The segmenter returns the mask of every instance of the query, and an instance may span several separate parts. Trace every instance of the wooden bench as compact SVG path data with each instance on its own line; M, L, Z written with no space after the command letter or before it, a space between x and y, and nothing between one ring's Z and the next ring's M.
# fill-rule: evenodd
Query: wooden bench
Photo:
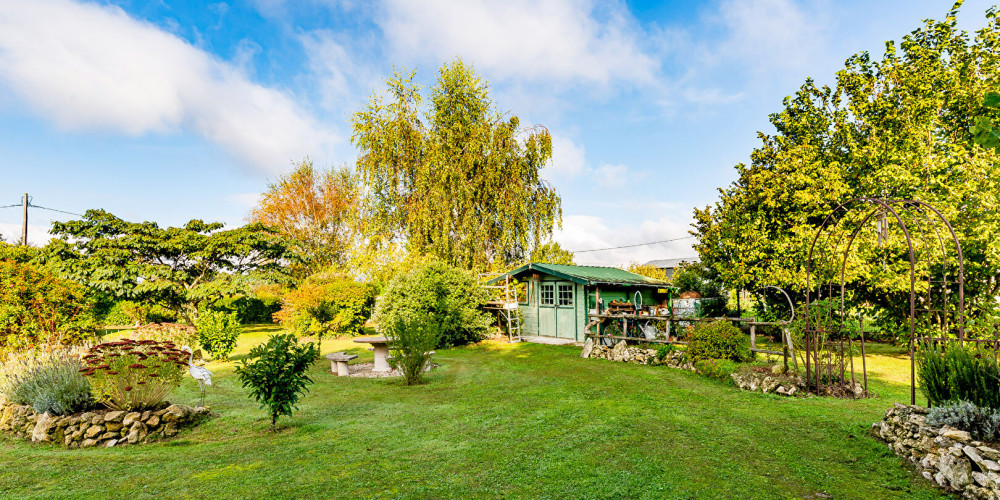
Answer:
M349 376L350 374L348 362L357 358L357 355L349 355L344 352L328 353L325 358L331 361L331 371L335 373L339 376Z

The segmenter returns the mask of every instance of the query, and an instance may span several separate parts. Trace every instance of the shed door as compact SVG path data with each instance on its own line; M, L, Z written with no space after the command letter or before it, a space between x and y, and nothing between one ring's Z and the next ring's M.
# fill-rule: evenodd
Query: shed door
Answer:
M573 283L569 282L558 282L556 286L556 296L557 336L566 338L576 339L576 306L575 287Z
M543 336L558 336L557 332L556 295L556 285L552 282L540 282L538 288L538 330L537 334Z

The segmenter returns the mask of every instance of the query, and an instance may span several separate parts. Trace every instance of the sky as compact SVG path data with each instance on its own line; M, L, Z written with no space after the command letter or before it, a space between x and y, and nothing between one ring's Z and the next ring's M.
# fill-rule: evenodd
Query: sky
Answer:
M459 56L487 80L497 109L518 116L523 125L544 125L553 136L553 161L541 172L562 197L563 221L553 237L582 264L611 266L696 255L689 233L693 209L712 204L759 142L758 131L771 132L768 116L808 78L830 85L847 57L864 50L880 58L886 40L897 40L929 19L944 19L952 0L822 1L768 0L670 1L393 0L260 0L245 2L149 1L0 0L0 206L19 205L25 192L36 207L29 210L29 241L44 245L52 221L72 219L90 208L102 208L125 219L176 227L193 218L239 226L268 184L307 156L321 167L352 165L357 153L351 144L351 115L378 93L394 70L417 70L416 81L429 88L442 64ZM963 5L958 23L968 30L982 26L990 2L970 0ZM0 208L0 235L9 242L20 237L21 208Z

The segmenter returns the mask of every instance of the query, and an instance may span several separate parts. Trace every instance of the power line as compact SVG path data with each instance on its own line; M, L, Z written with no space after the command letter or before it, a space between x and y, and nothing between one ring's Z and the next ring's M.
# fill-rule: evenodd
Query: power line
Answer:
M83 217L85 215L76 213L50 208L32 204L29 203L29 207L33 208L37 208L71 215Z
M579 253L584 253L630 248L678 241L695 237L693 234L688 236L670 239L651 242L628 245L613 247L594 249L572 251L570 252L576 254Z
M19 203L19 204L8 205L4 206L0 206L0 209L5 208L18 207L22 207L23 205Z

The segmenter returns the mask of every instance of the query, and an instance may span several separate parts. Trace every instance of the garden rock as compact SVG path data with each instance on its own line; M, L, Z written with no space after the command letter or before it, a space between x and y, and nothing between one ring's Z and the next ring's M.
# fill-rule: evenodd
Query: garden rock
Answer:
M592 338L588 338L585 343L582 350L581 355L582 358L589 358L594 347L594 342Z
M994 459L998 451L973 439L968 432L945 426L939 428L926 426L926 408L898 404L886 411L882 420L873 424L872 432L887 444L895 453L915 466L920 475L947 490L959 493L965 498L978 499L1000 499L1000 467Z
M36 423L32 431L31 441L36 442L46 442L50 440L49 433L55 423L59 421L61 418L53 416L47 412L38 416Z

